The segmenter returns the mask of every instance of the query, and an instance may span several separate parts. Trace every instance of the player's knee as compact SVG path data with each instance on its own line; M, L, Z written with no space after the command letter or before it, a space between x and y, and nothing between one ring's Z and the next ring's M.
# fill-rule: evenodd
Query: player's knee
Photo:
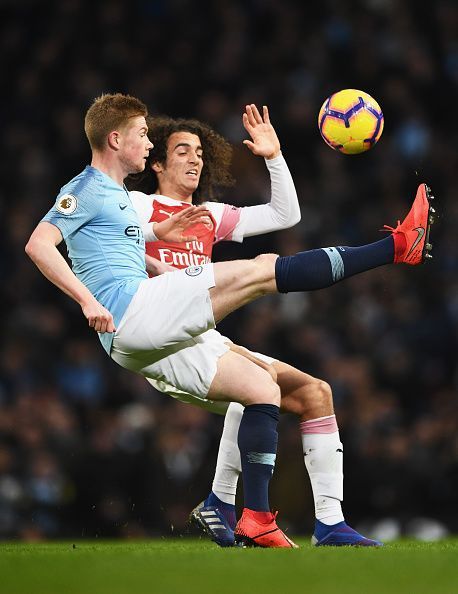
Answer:
M276 382L271 379L269 382L268 390L268 394L269 404L273 404L280 407L281 399L281 393L280 388Z
M253 262L255 263L258 268L265 269L269 271L275 267L275 263L278 258L278 254L268 253L264 253L254 258Z
M246 398L245 405L256 404L273 404L280 407L281 395L280 388L270 375L268 370L262 370L262 376L258 377L256 384L251 386L252 389L246 394Z
M251 260L253 267L253 274L252 281L257 287L261 296L272 291L272 286L277 287L271 283L275 283L275 263L278 258L278 255L269 253L270 254L262 254Z
M333 401L332 400L332 391L331 387L328 383L323 380L317 380L317 384L315 388L316 392L316 399L320 404L328 406L332 406Z
M308 414L314 415L313 411L319 411L315 414L319 416L325 416L332 413L333 409L332 390L328 383L319 379L317 379L311 383L308 383L305 389L300 392L301 396L300 400L297 404L299 410L298 412L300 416Z
M268 364L266 367L267 372L268 372L275 383L277 383L278 376L277 372L275 368L272 364Z
M323 409L332 409L332 393L331 386L324 380L316 379L304 395L303 400L304 408L309 408L311 407Z
M253 259L238 262L237 277L236 287L238 291L249 289L249 295L256 298L264 295L272 291L272 283L275 282L275 263L279 255L271 254L261 254Z

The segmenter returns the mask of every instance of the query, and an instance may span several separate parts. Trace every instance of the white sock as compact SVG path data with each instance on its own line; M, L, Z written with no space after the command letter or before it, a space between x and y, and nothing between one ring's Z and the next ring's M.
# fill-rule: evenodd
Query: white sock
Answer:
M305 464L310 478L314 499L316 519L327 525L332 525L344 520L341 505L343 498L343 446L340 439L335 415L314 419L300 423Z
M221 437L212 489L215 495L222 501L229 504L235 505L235 499L238 480L241 473L241 461L240 454L237 443L239 428L244 409L243 405L233 402L229 406L225 418L223 432Z

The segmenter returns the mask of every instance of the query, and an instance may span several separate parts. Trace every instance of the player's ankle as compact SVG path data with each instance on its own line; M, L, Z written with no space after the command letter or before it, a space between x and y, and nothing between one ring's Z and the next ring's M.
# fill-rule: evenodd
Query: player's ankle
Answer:
M394 232L392 236L394 244L394 263L398 262L402 259L402 255L404 254L407 247L407 242L404 233L400 232Z
M263 524L268 524L272 522L273 516L272 512L269 510L253 510L249 508L244 508L244 512L248 512L251 517L257 522Z
M210 506L231 507L231 508L235 507L235 496L227 495L217 494L212 490L209 494L205 500L205 505ZM226 499L230 499L229 501Z
M315 528L314 533L320 541L321 537L322 538L327 534L337 528L346 524L344 520L331 524L325 523L315 518Z

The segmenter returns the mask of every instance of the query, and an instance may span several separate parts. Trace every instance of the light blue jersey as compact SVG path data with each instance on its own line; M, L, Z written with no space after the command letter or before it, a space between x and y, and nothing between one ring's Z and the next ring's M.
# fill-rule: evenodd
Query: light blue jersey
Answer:
M73 271L99 302L113 315L115 326L118 325L141 281L147 278L145 266L145 244L136 212L131 203L128 191L98 169L88 166L61 189L55 204L42 220L53 224L60 230L66 244ZM113 337L112 333L98 334L106 351L110 353Z

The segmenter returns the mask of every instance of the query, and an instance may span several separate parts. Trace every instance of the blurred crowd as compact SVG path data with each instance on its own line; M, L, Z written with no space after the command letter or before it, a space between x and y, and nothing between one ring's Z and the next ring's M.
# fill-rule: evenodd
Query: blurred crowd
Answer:
M433 229L434 260L421 268L385 266L320 292L268 297L230 316L219 326L222 332L246 347L275 356L331 383L345 453L345 514L352 524L372 527L383 521L403 535L429 520L444 528L441 534L458 532L455 498L458 490L457 340L458 332L458 203L454 188L458 166L455 112L458 77L458 5L451 0L428 2L377 0L305 2L290 0L230 0L191 2L187 0L62 0L58 3L34 0L2 1L0 51L3 76L0 207L1 354L0 361L0 538L32 540L53 538L130 537L186 534L186 516L210 488L223 419L155 392L143 379L120 368L107 357L76 304L47 282L27 259L23 248L33 228L52 204L60 187L87 164L90 156L83 129L83 115L94 97L104 92L128 92L145 100L152 114L196 117L210 124L234 144L233 172L238 184L220 195L222 200L242 206L269 200L269 179L262 161L251 155L243 145L242 112L246 103L267 104L296 184L303 220L291 230L215 247L215 260L254 256L264 251L286 254L319 246L363 244L378 239L384 224L394 225L407 211L420 181L430 183L441 215ZM320 138L316 121L320 106L328 94L347 87L364 89L376 98L385 114L385 131L378 145L367 154L348 157L332 151ZM303 461L297 418L281 418L278 464L271 488L272 500L293 535L312 532L313 503Z

